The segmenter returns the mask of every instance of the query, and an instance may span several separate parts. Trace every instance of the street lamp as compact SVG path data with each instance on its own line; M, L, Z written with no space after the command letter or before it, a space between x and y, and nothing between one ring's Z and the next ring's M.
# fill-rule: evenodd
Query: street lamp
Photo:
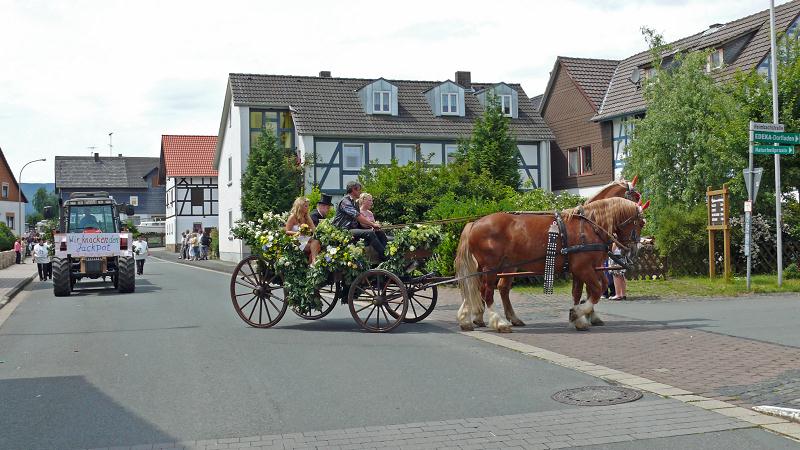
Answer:
M19 208L18 210L19 214L18 219L20 233L18 235L22 236L24 228L23 222L22 207L22 174L25 167L30 164L35 162L46 161L46 158L42 158L27 162L20 170L20 173L18 181L18 198Z

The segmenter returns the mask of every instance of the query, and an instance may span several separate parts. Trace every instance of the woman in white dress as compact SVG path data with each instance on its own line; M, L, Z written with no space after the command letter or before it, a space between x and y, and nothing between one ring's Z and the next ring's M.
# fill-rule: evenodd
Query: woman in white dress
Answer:
M290 212L289 217L285 226L286 233L290 235L297 236L301 250L307 255L310 264L313 264L320 250L320 241L311 238L311 234L313 234L315 227L309 213L309 200L304 197L299 197L295 200Z

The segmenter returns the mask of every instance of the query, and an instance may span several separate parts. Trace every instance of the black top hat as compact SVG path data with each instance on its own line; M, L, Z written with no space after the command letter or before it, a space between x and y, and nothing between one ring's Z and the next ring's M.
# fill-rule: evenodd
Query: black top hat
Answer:
M327 194L321 193L321 199L316 203L319 204L329 205L331 206L333 205L332 200L332 196Z

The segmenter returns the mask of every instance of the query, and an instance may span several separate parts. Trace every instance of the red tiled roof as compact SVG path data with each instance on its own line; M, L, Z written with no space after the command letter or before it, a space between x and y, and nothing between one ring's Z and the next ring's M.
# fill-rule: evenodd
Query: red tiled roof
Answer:
M213 167L213 159L216 148L217 136L169 135L162 135L161 148L161 155L166 177L188 177L192 176L199 177L215 177L219 174Z

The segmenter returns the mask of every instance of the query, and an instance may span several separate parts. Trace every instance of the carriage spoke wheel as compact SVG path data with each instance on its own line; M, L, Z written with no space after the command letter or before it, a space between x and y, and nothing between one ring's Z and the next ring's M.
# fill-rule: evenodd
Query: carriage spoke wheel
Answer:
M411 286L408 290L409 305L403 322L408 323L415 323L421 321L430 315L436 305L438 297L438 290L437 286L432 286L426 289L415 290L416 286ZM390 314L394 312L390 311Z
M408 308L408 297L406 287L398 277L392 273L381 269L373 269L360 274L354 281L350 288L348 295L348 302L351 314L357 323L363 328L372 332L387 332L395 328L402 323Z
M240 318L249 325L258 328L268 328L278 323L285 313L288 305L285 299L281 278L270 270L255 256L249 256L241 261L234 270L231 280L231 298L235 309Z
M323 318L331 312L335 306L339 298L339 288L335 282L321 286L316 289L314 294L316 303L320 305L319 309L314 309L306 313L302 313L293 306L292 311L298 316L307 320L315 320Z

